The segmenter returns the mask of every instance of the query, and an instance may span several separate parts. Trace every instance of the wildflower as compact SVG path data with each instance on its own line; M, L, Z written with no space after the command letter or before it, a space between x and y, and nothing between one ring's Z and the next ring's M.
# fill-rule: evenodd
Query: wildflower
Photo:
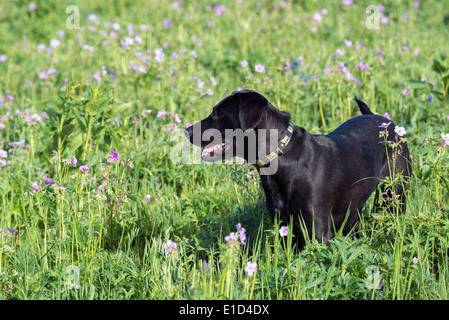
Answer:
M6 150L0 149L0 158L7 158L8 154L8 152Z
M109 155L109 157L108 162L113 163L111 162L119 161L118 154L119 153L115 151L111 151Z
M75 155L71 158L71 164L75 167L76 167L76 163L78 162Z
M344 44L348 47L352 47L352 41L345 39L344 40Z
M14 96L10 95L7 95L7 100L12 101L14 101L15 100Z
M245 60L244 60L240 62L240 64L242 68L246 68L248 66L248 62Z
M409 51L409 50L408 46L404 45L400 48L404 51Z
M324 73L329 74L330 74L330 73L332 69L329 67L325 67L323 70Z
M177 251L177 244L171 240L169 239L163 246L165 254L173 253Z
M90 168L91 167L87 164L83 166L80 166L80 170L83 172L87 172Z
M392 123L390 122L386 123L382 123L379 127L380 128L388 128L388 126Z
M38 182L33 182L31 185L32 189L36 191L39 191L40 190L40 186L39 186Z
M448 145L449 147L449 134L447 134L441 133L441 136L443 140L447 147Z
M387 112L386 111L383 115L383 117L384 117L389 120L391 120L391 115Z
M145 197L146 202L149 203L151 200L151 195L149 194L148 193Z
M369 64L367 63L364 64L361 60L358 66L361 71L364 71L368 69L369 68Z
M153 111L151 109L147 109L142 111L144 112L142 113L147 114L149 114Z
M53 183L53 179L51 178L46 177L45 179L44 179L46 184L50 184Z
M225 240L227 244L231 244L238 243L237 240L238 242L238 235L236 233L232 232L227 236L226 235Z
M419 8L420 4L419 1L414 1L413 5L415 9L416 7L416 9Z
M61 41L59 39L53 38L50 41L50 47L55 48L57 48L61 43Z
M418 56L420 53L420 51L418 48L414 49L413 54L413 55Z
M1 54L0 57L0 62L3 62L7 60L7 55L5 54Z
M245 245L246 237L246 229L242 228L240 223L239 222L236 226L238 233L237 231L240 240L243 245Z
M312 22L319 23L321 22L323 18L322 17L322 16L319 11L316 11L313 15L311 19Z
M206 273L209 274L209 268L208 264L206 260L204 260L203 263L204 264Z
M7 230L13 234L17 232L18 230L14 228L7 227Z
M7 166L7 161L3 159L0 159L0 167L4 167Z
M266 72L265 70L265 66L262 64L257 64L255 67L255 72L261 73L265 73Z
M403 137L402 136L406 134L406 131L404 127L397 126L396 125L394 130L399 136Z
M252 262L248 261L246 266L244 270L248 275L248 276L252 277L254 273L258 272L257 271L257 264L256 262Z
M413 257L412 262L413 264L417 264L418 262L418 258L417 257Z
M384 52L377 49L376 48L376 52L378 57L379 58L384 55Z
M157 116L155 117L160 118L166 117L165 116L167 113L167 111L158 111Z
M434 101L433 102L433 97L430 95L429 95L427 100L425 100L429 103L433 103Z
M283 226L279 229L279 233L281 237L284 237L288 235L288 228L284 226Z
M342 3L343 5L348 6L352 5L353 1L354 0L343 0Z
M403 90L402 93L404 95L409 95L410 94L410 90L407 88Z
M28 6L28 10L31 11L33 11L37 9L37 7L36 3L32 2L30 2Z
M221 4L214 6L214 10L216 15L219 16L225 12L226 10L226 6Z

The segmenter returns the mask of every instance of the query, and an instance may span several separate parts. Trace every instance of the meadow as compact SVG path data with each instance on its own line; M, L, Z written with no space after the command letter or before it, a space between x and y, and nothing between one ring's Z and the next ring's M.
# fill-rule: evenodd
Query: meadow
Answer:
M344 299L449 299L449 162L449 21L447 1L288 1L245 0L155 1L132 0L98 1L0 1L0 299L130 299L239 299L243 300ZM184 128L208 115L215 104L233 91L243 88L259 91L275 106L292 114L291 122L315 134L326 134L358 112L354 97L360 97L375 112L403 126L412 157L413 174L407 194L407 212L400 214L383 209L372 195L361 214L361 237L336 235L328 248L311 239L300 253L291 248L292 236L287 227L271 222L265 207L263 191L256 170L245 163L207 164L197 161L198 150L192 148L192 162L175 161ZM378 11L365 11L372 4Z

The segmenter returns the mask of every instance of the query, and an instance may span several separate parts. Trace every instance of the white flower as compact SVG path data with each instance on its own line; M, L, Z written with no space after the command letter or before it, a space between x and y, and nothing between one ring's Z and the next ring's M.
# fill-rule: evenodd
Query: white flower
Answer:
M447 145L445 146L449 146L449 134L447 134L441 133L441 136L444 141L444 143Z
M396 126L395 127L394 131L400 136L402 137L403 136L406 134L406 131L404 127Z
M265 66L262 64L257 64L255 67L255 71L259 73L265 73Z

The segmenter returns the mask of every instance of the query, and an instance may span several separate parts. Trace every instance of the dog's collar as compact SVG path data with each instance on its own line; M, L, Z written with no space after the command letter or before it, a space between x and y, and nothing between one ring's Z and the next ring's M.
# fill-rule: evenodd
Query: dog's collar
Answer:
M286 129L283 137L279 142L276 150L256 161L256 165L259 167L263 167L264 166L279 156L282 155L290 140L293 134L294 126L290 123L287 129Z

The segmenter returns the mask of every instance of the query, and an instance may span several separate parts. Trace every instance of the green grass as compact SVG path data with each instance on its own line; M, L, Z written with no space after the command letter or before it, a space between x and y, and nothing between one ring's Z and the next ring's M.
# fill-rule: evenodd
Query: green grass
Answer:
M390 20L375 31L365 27L367 1L345 7L340 1L277 2L259 1L222 1L227 9L218 16L211 1L184 1L176 11L170 1L113 1L78 1L80 30L66 28L66 7L72 4L66 1L36 1L37 9L29 11L29 3L8 1L1 4L0 19L0 73L0 150L8 151L0 170L0 287L0 299L449 299L448 149L440 135L449 133L448 109L448 28L443 1L422 1L417 9L411 1L385 1L383 14ZM300 253L291 250L292 235L281 239L278 232L280 225L269 220L258 175L246 163L229 165L185 164L172 162L184 127L208 115L214 104L239 87L253 89L265 95L275 106L292 114L292 122L315 134L326 134L358 112L352 97L361 97L376 114L389 113L393 121L407 130L406 138L413 157L413 174L407 194L407 212L401 215L384 210L371 196L362 212L361 238L336 236L328 248L311 239ZM246 229L246 244L227 244L225 239L239 224ZM257 262L257 271L251 278L244 269L248 261ZM177 244L176 249L165 255L164 246L169 239ZM321 21L311 22L314 13L326 8ZM254 72L257 64L265 65L266 74ZM118 152L119 161L110 162L111 151ZM358 68L360 61L370 64L365 72ZM163 62L154 52L163 47ZM79 167L88 164L90 169L84 174ZM70 163L74 154L78 162L76 168ZM345 46L344 39L352 40L352 47ZM168 111L164 117L157 117L159 111ZM351 75L345 76L342 61ZM333 57L339 48L344 54ZM22 146L9 145L24 140Z

